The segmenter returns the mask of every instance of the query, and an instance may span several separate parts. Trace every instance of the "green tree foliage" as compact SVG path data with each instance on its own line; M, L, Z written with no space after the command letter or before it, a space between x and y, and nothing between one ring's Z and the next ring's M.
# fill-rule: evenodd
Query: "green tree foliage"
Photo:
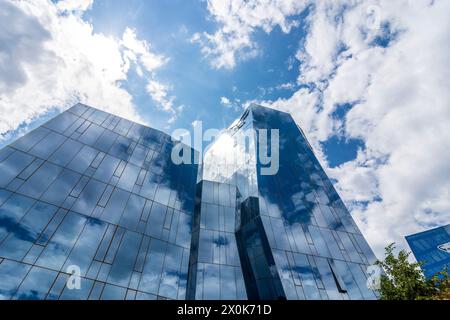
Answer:
M409 262L408 258L411 253L404 250L400 251L396 257L395 252L395 242L385 248L385 260L376 262L385 272L381 275L379 292L381 300L412 300L435 299L450 299L450 277L446 269L433 276L431 279L426 279L420 267L423 263Z
M433 295L430 299L437 300L450 300L450 273L449 275L448 270L447 268L442 271L433 276L433 277L430 281L432 285L433 285L435 289L435 293Z

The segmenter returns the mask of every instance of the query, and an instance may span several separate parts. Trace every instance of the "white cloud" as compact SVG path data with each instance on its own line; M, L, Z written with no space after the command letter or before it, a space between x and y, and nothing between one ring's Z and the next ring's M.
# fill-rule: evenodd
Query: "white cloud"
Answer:
M279 1L255 0L207 0L207 8L212 18L220 24L220 28L215 33L211 34L206 32L202 33L196 33L191 37L191 42L200 44L202 53L211 59L211 65L216 69L224 68L228 69L233 68L236 64L237 59L245 60L254 57L259 53L257 45L251 36L254 31L259 28L263 30L267 33L270 33L274 27L279 26L283 32L288 33L292 27L299 25L297 21L289 17L304 11L308 1L291 0Z
M337 2L325 1L321 1L317 3L314 14L310 15L308 19L310 24L308 35L304 46L304 50L299 50L296 56L298 60L302 61L299 79L302 82L317 82L330 75L334 66L333 59L337 52L339 40L337 36L340 30L340 26L333 23L333 18L332 14L336 13L333 6L337 6Z
M61 0L56 3L57 9L63 12L66 11L68 12L71 11L85 11L91 8L94 1L95 0Z
M289 82L285 83L283 83L277 86L276 89L281 90L291 90L295 88L295 83Z
M162 55L157 55L150 51L150 45L147 41L138 39L135 30L130 28L126 28L122 38L121 44L128 49L126 53L130 60L134 62L139 61L142 65L147 71L151 72L167 63L170 60Z
M342 8L339 3L324 3L317 7L310 19L312 24L304 46L300 48L297 58L301 60L299 82L311 82L318 88L310 91L301 88L290 99L277 101L274 106L290 110L319 151L319 143L342 129L346 137L362 139L366 149L360 150L356 159L333 169L327 168L329 174L338 180L337 189L352 209L352 213L377 253L381 254L385 245L393 240L405 247L404 236L430 227L450 223L450 156L447 151L450 147L450 92L450 61L447 56L450 51L450 24L446 13L450 11L450 3L446 1L385 1L371 2L365 1L348 8L339 19ZM369 5L377 5L380 20L385 29L369 29L367 19L367 9ZM338 106L345 103L356 104L347 114L344 122L339 123L330 116ZM392 32L389 46L374 45L374 40L382 36L388 26ZM369 202L363 205L357 203Z
M127 74L132 64L143 72L150 72L154 78L154 70L167 62L167 58L150 51L150 46L146 41L138 40L134 30L127 28L122 39L94 32L91 24L82 19L83 10L90 8L93 1L62 1L55 3L45 0L27 0L23 1L0 1L0 91L0 136L7 138L6 132L14 130L21 124L26 124L55 107L63 109L79 101L105 110L141 123L145 122L137 112L130 93L122 86L127 79Z
M403 236L433 226L450 223L450 157L446 151L450 149L450 112L449 108L450 64L448 57L450 50L450 23L445 14L450 11L450 4L445 1L436 1L433 6L427 1L415 1L402 6L400 2L386 2L381 3L382 13L402 32L389 48L364 48L358 41L356 46L360 52L354 52L354 58L347 61L339 68L337 78L340 72L352 80L344 89L332 84L328 89L336 102L360 99L360 103L350 110L346 118L346 129L348 136L361 138L366 144L365 158L373 163L368 166L371 175L375 176L381 202L371 202L359 215L365 218L364 228L368 233L368 237L378 250L388 241L403 242ZM350 171L343 167L339 175L347 175ZM363 167L364 163L357 159L353 165ZM351 188L344 182L340 182L341 188ZM354 64L354 68L345 68L346 63Z
M326 139L327 135L323 133L331 130L329 121L327 115L320 112L319 109L320 94L316 91L312 91L306 88L302 88L297 91L288 99L279 99L274 102L262 102L263 105L269 105L274 108L289 112L291 113L296 121L306 133L309 139L316 141Z
M194 120L192 123L192 127L194 128L200 125L201 125L202 122L199 120Z
M220 99L220 103L225 106L227 106L231 104L231 101L226 97L222 96Z
M174 113L175 111L173 106L175 97L173 96L169 96L168 92L172 88L167 85L154 80L149 80L146 88L148 93L149 93L153 100L160 104L163 109L164 110L169 112Z
M335 134L363 140L365 148L359 151L357 158L336 168L326 168L330 176L337 179L336 187L350 208L363 232L377 253L391 240L404 246L404 235L450 221L450 90L450 35L450 2L444 0L428 1L424 0L334 1L318 1L307 19L306 38L296 55L299 62L298 84L308 84L309 88L300 87L290 98L259 102L290 112L303 129L323 164L328 165L319 144ZM137 121L141 121L130 95L122 86L132 65L136 66L138 74L148 80L147 91L152 98L171 114L171 121L175 120L174 96L170 94L172 87L156 80L155 71L169 60L151 51L150 43L138 39L135 30L127 28L121 40L94 32L90 23L81 19L82 11L92 6L92 1L54 3L46 0L0 1L0 128L1 135L57 106L65 107L78 100ZM233 68L238 61L258 54L258 47L251 35L259 28L269 33L278 25L285 33L298 24L294 16L303 10L311 1L209 0L206 5L211 16L220 26L216 32L194 34L191 41L200 44L203 53L216 68ZM332 115L344 102L354 105L343 119L335 119ZM382 28L375 28L368 14L368 8L375 8L375 22L381 22ZM373 45L383 37L389 45ZM385 39L391 31L391 39ZM288 67L295 64L290 60Z
M169 92L174 88L157 80L156 79L155 70L168 63L169 59L170 58L151 52L151 45L145 40L139 40L134 29L126 28L120 44L126 48L124 56L128 63L134 62L133 63L137 64L137 74L141 77L145 76L143 69L145 69L147 76L147 84L146 89L150 96L161 108L163 110L172 114L167 122L169 125L175 121L177 117L176 111L174 107L174 102L176 98L174 95L169 96ZM181 106L176 109L181 112L183 108Z
M450 21L447 14L450 10L450 1L405 1L376 0L370 1L319 1L308 17L307 35L296 56L300 63L298 80L299 84L308 84L310 88L301 87L290 98L258 102L290 112L306 133L322 163L327 167L326 156L321 149L320 142L336 134L349 138L361 139L366 147L359 151L357 158L336 168L326 168L330 176L337 179L336 187L350 208L359 226L378 255L382 254L384 246L393 241L406 248L404 236L421 230L450 222L450 98ZM332 114L346 102L354 106L342 119L336 119Z

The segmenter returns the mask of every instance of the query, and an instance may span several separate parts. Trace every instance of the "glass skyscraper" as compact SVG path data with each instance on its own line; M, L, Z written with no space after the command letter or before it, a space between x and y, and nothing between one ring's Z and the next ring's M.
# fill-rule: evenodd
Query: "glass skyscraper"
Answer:
M217 207L206 203L216 203L213 197L222 197L221 187L237 186L228 193L233 200L236 193L235 228L235 238L217 232L206 234L204 238L193 238L192 247L199 251L198 258L191 255L189 285L188 289L192 297L201 298L213 298L205 293L205 289L216 283L228 282L228 272L217 272L233 264L223 259L218 252L229 252L232 257L239 255L247 299L376 299L376 294L367 287L366 268L375 262L376 258L319 163L302 131L296 124L290 114L252 104L228 129L224 131L206 151L199 175L199 184L201 204L197 202L195 214L200 221L200 232L209 230L208 222L220 226L221 216L217 217ZM237 293L241 285L240 271L235 274Z
M0 299L376 299L376 294L366 286L366 267L375 261L374 255L321 167L301 130L287 113L253 105L209 146L200 164L195 164L198 152L188 147L191 161L176 165L170 157L174 146L180 143L164 133L84 105L77 104L0 151Z
M4 299L185 299L191 240L191 230L197 173L197 165L190 164L174 165L170 156L173 144L169 135L89 107L78 104L5 148L0 152L0 297ZM70 289L66 284L74 266L79 268L81 277L80 289Z

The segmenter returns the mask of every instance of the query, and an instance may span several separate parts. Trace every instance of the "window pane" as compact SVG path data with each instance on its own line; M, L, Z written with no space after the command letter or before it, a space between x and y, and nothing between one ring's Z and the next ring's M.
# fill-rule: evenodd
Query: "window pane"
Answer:
M96 150L88 146L84 146L80 151L73 159L69 164L68 167L69 168L76 171L80 173L84 173L85 170L89 167L92 162L96 157L98 153Z
M189 215L182 212L180 212L178 226L177 231L176 244L185 248L189 248L190 246L191 239L192 221L192 216Z
M200 262L204 262L209 263L213 262L213 232L209 230L200 230L199 248L198 261Z
M367 288L367 281L366 276L362 270L361 265L354 263L348 263L348 265L353 275L364 298L365 299L376 299L376 297L373 291Z
M363 298L359 289L354 279L353 278L349 268L346 262L337 260L335 260L335 265L345 284L350 299L355 300L359 300Z
M146 230L146 234L158 238L160 238L165 218L166 212L167 207L160 204L154 201L151 211L150 215L148 219Z
M153 200L155 195L159 180L159 176L158 176L154 174L150 171L148 171L146 176L144 179L141 190L140 191L140 195L149 199Z
M108 152L108 151L111 147L119 135L109 130L104 130L104 131L100 137L96 142L94 146L98 149L104 152Z
M89 116L88 119L93 122L99 125L101 125L103 122L108 116L109 115L105 112L100 110L95 110L94 113Z
M43 127L40 127L30 132L19 139L12 144L10 145L13 147L23 151L28 151L37 143L42 139L48 134L51 132L51 131Z
M337 233L345 248L345 249L349 256L352 262L357 262L361 263L363 262L359 254L353 244L349 236L346 232L337 231Z
M110 154L120 159L127 161L130 157L127 151L131 143L131 140L126 138L122 136L119 136L109 151Z
M103 193L106 186L104 183L91 179L86 186L75 203L72 209L74 211L90 216L98 201Z
M156 239L152 239L150 244L149 249L140 284L139 285L139 290L149 292L154 294L158 294L158 289L160 281L161 274L163 266L165 253L166 249L166 243Z
M8 157L16 150L8 146L4 147L5 148L0 149L0 163L2 162Z
M90 110L90 108L82 104L79 103L69 109L68 111L72 112L73 113L78 116L80 116L84 114L87 110Z
M94 281L89 279L84 278L80 278L80 288L69 289L66 285L60 297L60 300L87 300L90 292L93 285Z
M2 241L6 236L25 214L31 207L35 202L35 200L18 194L13 194L0 208L0 241Z
M108 284L106 284L102 293L101 300L124 300L126 293L127 289Z
M94 179L95 178L106 183L108 183L113 175L120 161L120 160L109 155L106 155L97 169L94 175Z
M0 206L3 205L10 196L12 194L11 192L4 189L0 189Z
M74 123L78 118L78 117L73 114L69 112L64 112L62 113L46 123L44 126L57 132L62 133Z
M96 219L87 219L86 224L67 260L64 265L64 269L66 269L71 265L75 265L79 267L81 272L81 276L85 276L91 263L93 258L105 232L107 227L107 224Z
M206 228L212 230L219 230L219 208L217 205L207 204L206 206L206 210L207 211L202 214L206 214Z
M376 259L377 260L372 250L369 246L367 242L361 234L353 234L354 238L361 249L362 250L369 261L369 263L375 263Z
M203 299L208 300L215 300L220 299L220 276L219 265L209 264L204 264L205 269L204 272L203 296Z
M37 267L33 267L24 280L16 294L14 295L14 299L25 300L41 300L45 298L51 286L57 275L57 272Z
M236 285L235 272L235 268L231 266L221 265L220 266L220 277L221 295L220 299L231 300L235 300L236 298Z
M64 169L62 173L58 177L51 185L44 194L41 199L43 200L59 206L63 204L64 201L80 179L81 175L75 172L70 170Z
M325 287L328 297L333 300L343 300L342 296L338 291L338 289L330 267L326 259L326 258L319 257L315 257L315 260L317 264L318 269Z
M336 240L331 232L331 230L325 229L321 229L322 236L326 243L333 258L337 259L344 260L341 252L337 244Z
M310 249L305 235L302 227L301 224L297 223L291 226L292 233L293 237L297 250L298 251L302 253L310 253Z
M131 230L136 230L138 226L141 217L142 211L145 205L145 198L132 194L129 199L119 224L122 226L127 228Z
M306 256L306 255L294 253L293 256L295 263L295 267L293 267L293 272L297 273L302 283L303 289L307 299L311 300L315 300L320 299L320 295L317 287L313 271Z
M19 192L27 195L34 198L39 198L56 178L59 174L61 172L62 168L48 162L45 162L22 186L19 190Z
M11 226L11 231L8 237L0 246L0 256L1 256L21 261L33 245L39 235L44 229L55 213L57 209L57 207L41 202L37 202L20 223L14 226Z
M159 292L160 295L173 299L177 299L178 286L180 279L180 270L183 251L181 247L174 245L168 243L165 259L161 282Z
M132 191L134 185L138 175L140 171L140 168L130 163L128 163L122 174L120 179L117 185L120 188L124 189L128 191Z
M127 231L124 236L121 243L116 256L109 275L108 277L108 281L114 284L123 286L127 287L129 284L136 258L138 253L139 247L142 237L140 234L133 232Z
M320 255L322 256L331 258L331 256L329 252L325 242L322 236L319 228L309 225L308 230L313 240L314 244L315 247L319 254Z
M127 203L130 193L120 189L115 188L102 214L101 219L114 224L118 224L122 215L124 209Z
M40 266L50 268L56 270L60 270L64 263L68 255L84 226L86 219L80 215L70 212L65 217L63 221L54 234L38 260L36 264Z
M134 150L134 151L129 161L134 164L140 167L141 167L146 157L147 150L148 149L143 146L144 145L138 144Z
M56 151L67 138L64 136L54 132L50 132L47 136L36 144L29 152L33 155L37 156L43 159L47 159L52 153Z
M0 265L0 273L2 276L2 281L0 281L0 300L9 300L16 291L25 276L28 272L31 267L25 264L9 260L4 260Z
M117 125L114 130L116 132L122 135L126 135L130 129L133 124L131 121L127 120L122 118Z
M0 187L6 187L10 181L14 179L17 175L29 165L30 165L35 158L27 154L20 151L16 151L10 155L10 156L0 163Z
M142 292L137 292L136 299L137 300L155 300L158 298L154 295Z
M94 145L94 144L97 140L104 130L104 129L97 125L93 123L91 123L91 124L86 130L80 137L78 140L83 143L85 144Z
M76 141L71 139L67 139L52 155L49 159L49 161L62 166L66 166L74 157L74 156L78 154L83 146L82 144Z
M289 243L284 225L282 220L277 218L270 218L270 219L272 226L276 244L278 249L291 250Z

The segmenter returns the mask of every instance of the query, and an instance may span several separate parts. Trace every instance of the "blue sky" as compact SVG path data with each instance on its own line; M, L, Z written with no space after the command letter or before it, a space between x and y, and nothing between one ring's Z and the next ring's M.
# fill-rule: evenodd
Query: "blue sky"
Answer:
M133 68L129 72L126 82L121 83L131 95L140 115L154 127L169 133L175 128L190 128L193 121L202 120L204 128L222 128L227 126L242 113L244 103L255 99L272 100L282 97L290 97L294 88L276 88L286 83L295 84L297 76L295 54L298 49L298 44L305 35L301 28L297 28L288 34L282 32L277 26L270 34L259 30L253 37L258 42L259 52L256 58L243 61L233 69L214 69L201 53L198 45L191 43L190 38L195 32L214 31L218 24L210 19L204 2L191 0L175 1L146 1L136 0L124 2L118 0L94 1L88 11L82 13L82 18L92 24L94 33L100 33L120 38L127 28L133 28L140 39L147 39L151 44L151 50L170 58L170 62L158 70L158 80L170 84L176 97L175 105L183 105L183 113L172 123L167 123L171 116L159 109L157 103L150 98L145 90L146 81L138 76ZM36 120L35 125L54 115L53 111ZM221 96L230 100L230 106L221 105ZM14 138L2 141L3 146ZM291 71L287 68L291 63Z
M199 46L189 41L193 34L201 32L214 32L218 25L211 18L204 1L191 0L159 1L150 1L134 0L125 2L118 0L99 0L92 3L89 9L82 13L82 18L93 26L93 33L100 33L120 38L127 28L135 29L139 39L149 39L152 50L169 58L171 62L158 69L158 77L162 82L170 84L176 97L175 104L184 106L182 113L173 123L168 123L171 115L158 109L158 103L152 100L146 91L146 81L138 76L134 69L130 70L126 81L122 85L132 96L138 112L144 120L156 128L170 133L176 128L191 128L193 121L202 121L204 129L226 127L241 114L246 102L257 100L275 100L279 98L288 98L298 86L296 82L299 62L295 57L300 43L305 41L306 18L309 12L308 8L290 17L305 25L285 34L278 25L268 33L258 29L253 36L258 45L258 52L255 58L241 61L237 66L231 69L216 69L210 65L202 54ZM324 142L324 150L331 165L335 166L355 158L360 143L335 136ZM58 113L51 111L34 120L29 128L36 126ZM13 130L10 138L2 141L3 146L18 137ZM221 103L222 96L229 100L229 106ZM287 83L290 87L281 87Z
M226 128L252 102L289 112L303 129L321 162L366 237L376 252L380 253L387 242L396 242L405 247L404 235L450 222L450 92L450 21L448 17L450 2L445 0L320 0L169 0L165 1L129 0L2 0L0 6L0 148L77 102L82 102L170 133L179 128L190 129L201 120L204 128Z
M217 24L209 18L205 3L200 1L126 1L111 0L94 2L92 9L84 17L91 21L95 32L107 33L120 37L127 27L134 28L141 39L149 39L153 50L170 58L170 62L157 71L159 79L172 85L177 98L176 104L185 106L182 115L167 129L168 114L154 112L157 108L145 92L146 83L133 74L129 77L126 86L133 95L135 102L143 116L151 120L152 125L167 132L176 127L189 128L194 120L202 120L204 127L221 128L229 125L242 111L242 104L246 101L254 99L275 99L279 97L287 97L292 94L292 90L280 89L269 93L263 92L287 82L295 82L298 73L295 69L287 70L288 60L294 56L298 48L298 41L305 34L299 29L287 34L276 28L269 34L259 30L254 36L261 51L256 58L244 61L232 69L214 69L200 52L200 47L190 42L190 37L197 32L212 32L217 28ZM235 107L224 107L221 103L221 97L227 97Z
M211 18L204 1L191 0L155 1L134 0L125 2L118 0L97 0L92 3L88 10L81 13L81 18L92 25L93 32L120 38L127 28L135 29L138 39L146 39L151 45L151 50L169 58L170 63L166 64L157 71L159 81L170 84L175 97L174 104L184 109L174 122L168 123L172 115L159 109L158 102L151 99L146 91L146 80L138 76L133 68L128 72L127 80L121 84L132 96L136 108L142 119L153 127L170 133L176 128L191 129L193 121L202 121L204 129L226 127L241 114L246 102L257 100L275 100L281 98L289 98L299 85L297 82L299 61L295 57L300 44L305 41L307 24L305 20L309 12L309 7L289 18L299 21L302 27L293 28L289 33L283 32L279 25L269 32L257 29L252 36L258 47L258 52L254 58L245 59L232 69L218 69L211 66L201 52L201 48L189 40L194 33L213 32L219 27ZM362 142L334 136L323 142L324 150L331 167L356 158L357 149ZM40 124L58 113L51 110L33 121L30 128ZM17 136L13 130L11 137L2 141L2 145L7 144ZM225 106L221 102L223 96L231 102Z

